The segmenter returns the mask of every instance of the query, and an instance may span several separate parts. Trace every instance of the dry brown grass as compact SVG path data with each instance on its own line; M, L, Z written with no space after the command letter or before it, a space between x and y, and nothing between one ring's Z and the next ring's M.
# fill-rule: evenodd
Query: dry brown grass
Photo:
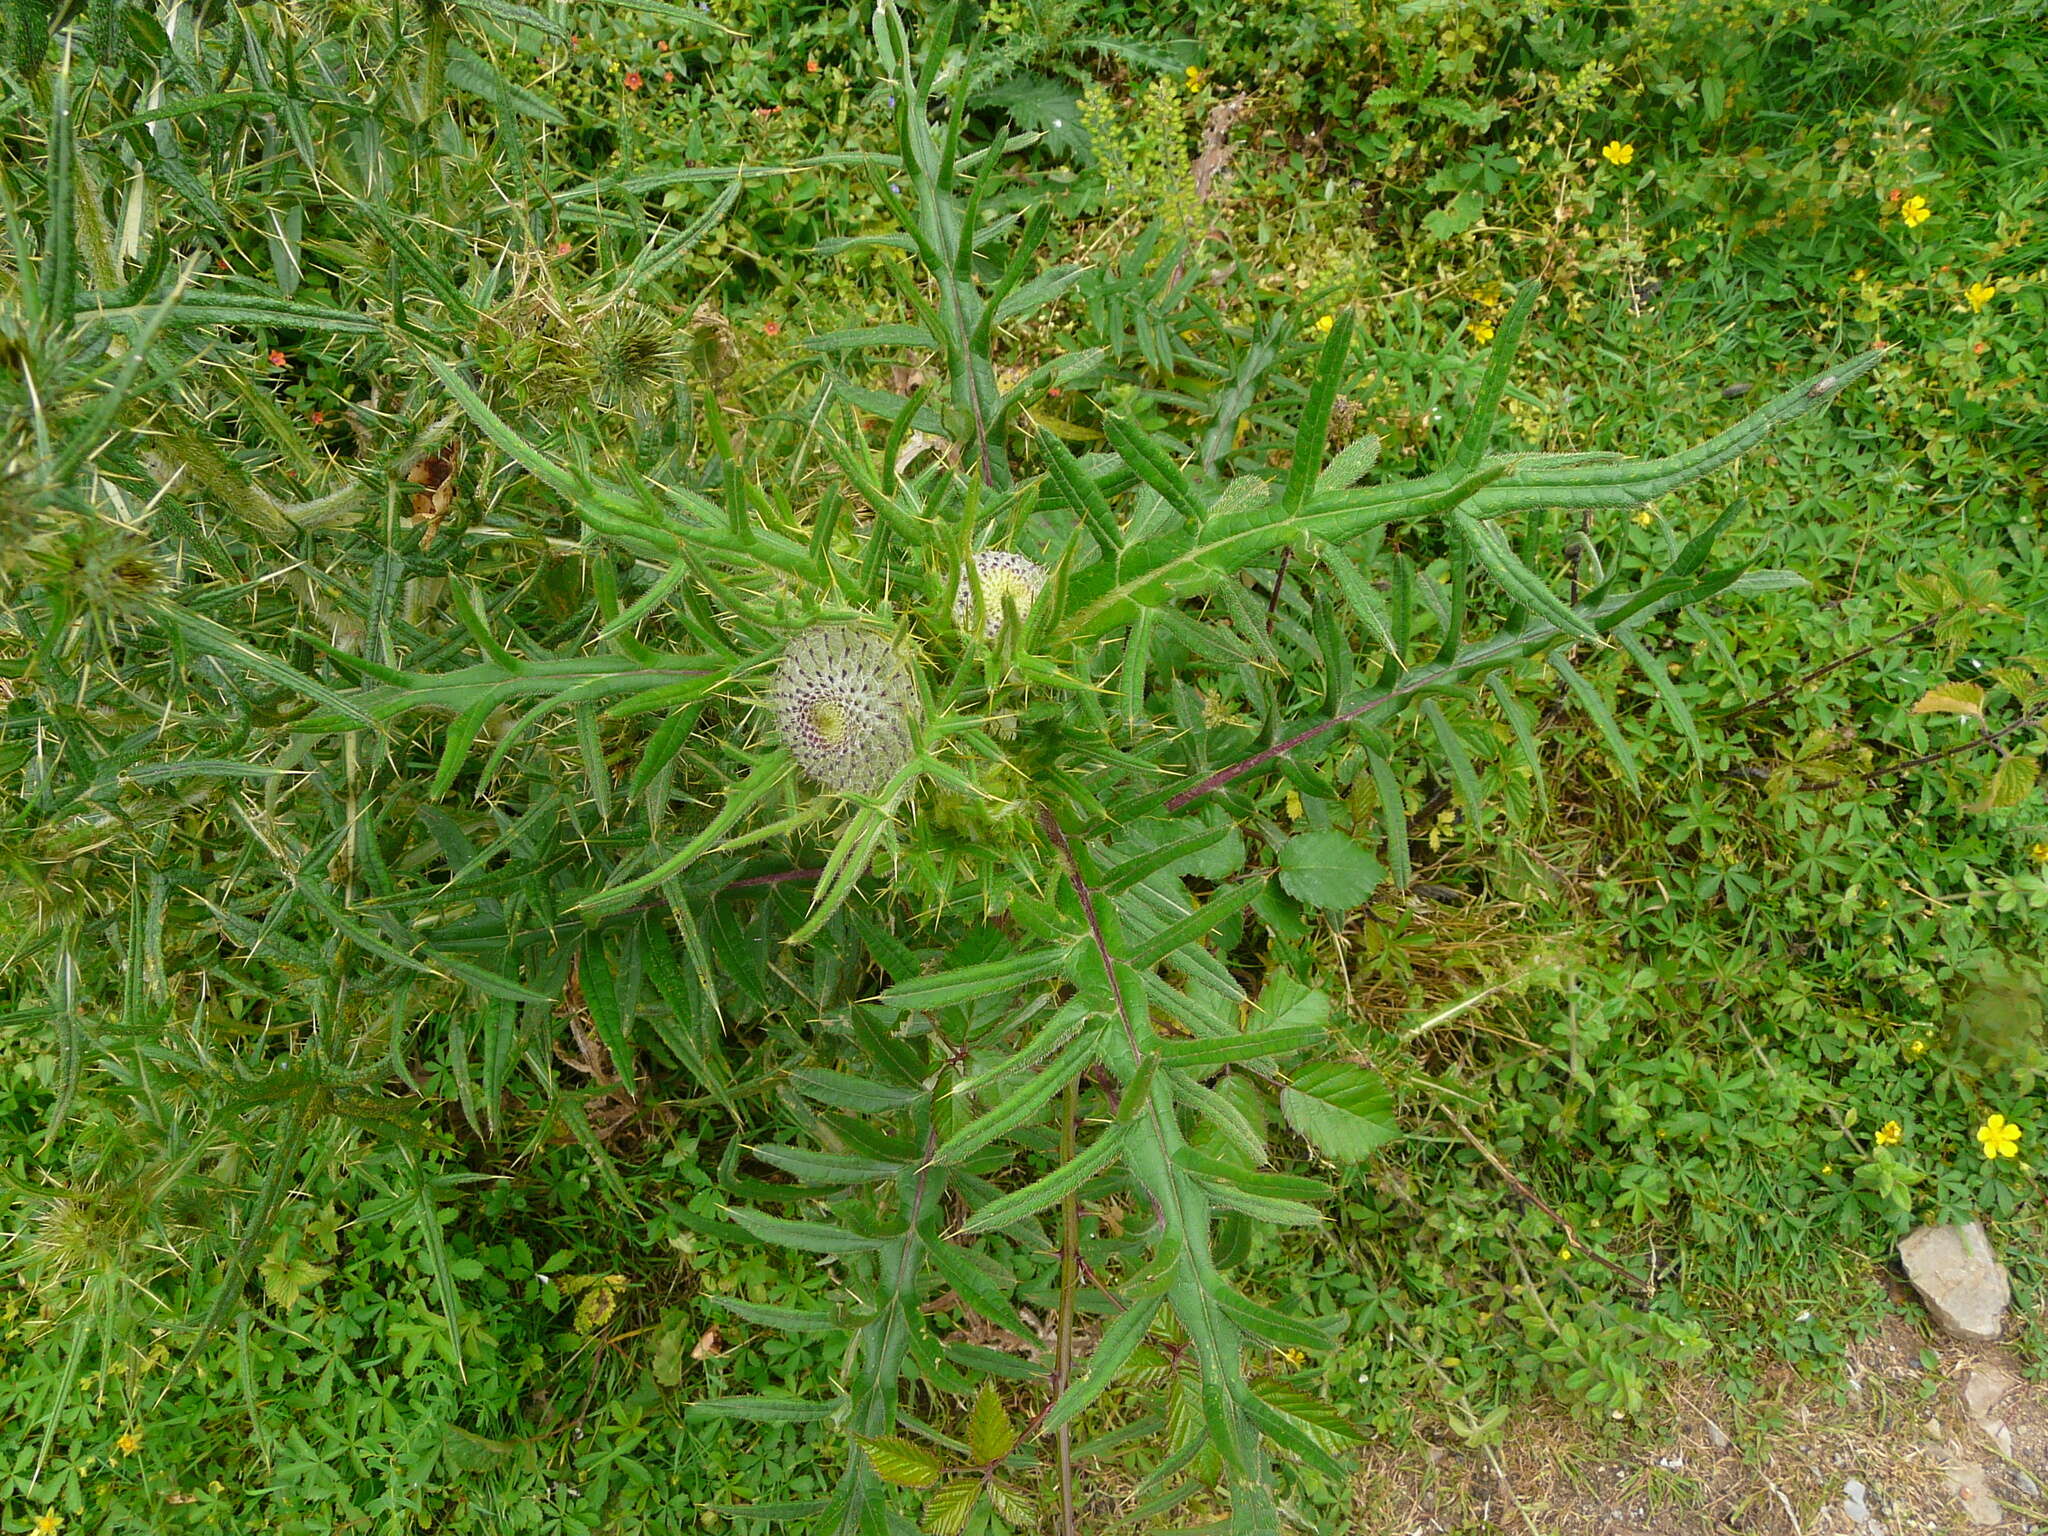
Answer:
M1715 1378L1680 1374L1655 1386L1665 1432L1650 1437L1603 1434L1555 1407L1533 1407L1510 1418L1497 1444L1469 1448L1456 1442L1366 1447L1354 1487L1354 1536L1797 1536L1909 1536L1978 1530L1952 1475L1958 1467L1977 1466L1995 1502L1977 1504L2005 1532L2048 1532L2048 1386L2023 1381L2018 1359L2005 1346L1964 1346L1935 1336L1915 1309L1896 1304L1876 1336L1851 1346L1841 1383L1816 1382L1780 1365L1761 1371L1747 1400L1737 1400ZM1862 1483L1872 1523L1857 1524L1844 1509L1844 1489L1851 1480ZM1965 1389L1976 1376L1980 1411L1973 1413ZM1935 1368L1923 1366L1922 1350L1934 1351Z

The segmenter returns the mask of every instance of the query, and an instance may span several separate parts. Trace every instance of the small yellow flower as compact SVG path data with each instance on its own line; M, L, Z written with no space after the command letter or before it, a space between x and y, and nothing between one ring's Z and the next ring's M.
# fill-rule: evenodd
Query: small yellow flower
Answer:
M1917 1037L1908 1043L1905 1049L1909 1057L1917 1058L1925 1054L1930 1047L1929 1041L1924 1037Z
M1903 1139L1902 1127L1896 1119L1885 1122L1875 1134L1874 1140L1879 1147L1898 1145Z
M1647 528L1652 526L1655 521L1655 515L1647 509L1642 509L1633 515L1632 521L1639 527Z
M1634 158L1635 150L1634 145L1611 139L1601 150L1601 155L1611 164L1618 167L1630 164Z
M1328 335L1334 327L1334 315L1326 314L1319 317L1314 323L1313 329L1320 335Z
M1900 208L1901 219L1908 228L1914 228L1927 221L1932 215L1927 199L1923 196L1915 195L1904 200Z
M1279 1351L1282 1358L1292 1366L1298 1367L1305 1363L1306 1357L1302 1350L1291 1348L1284 1348Z
M56 1536L65 1523L64 1518L52 1509L46 1509L33 1523L34 1536Z
M1197 91L1204 85L1209 77L1210 73L1194 66L1189 66L1185 71L1185 76L1187 88L1190 92Z
M2010 1122L2001 1114L1994 1113L1977 1129L1976 1134L1986 1158L1994 1160L2000 1157L2015 1158L2022 1133L2021 1128Z
M1560 1248L1558 1254L1559 1261L1569 1261L1573 1256L1571 1248L1567 1245Z
M1469 326L1469 331L1474 340L1482 344L1490 343L1497 331L1491 320L1481 318L1472 321Z
M142 1437L135 1430L128 1430L118 1437L116 1444L118 1449L125 1455L132 1455L139 1451L142 1445Z
M1981 312L1997 293L1996 283L1978 281L1971 284L1964 290L1964 297L1972 312Z
M1835 1171L1833 1163L1827 1163L1822 1166L1820 1171L1823 1176L1832 1175Z
M2029 855L2036 862L2048 862L2048 841L2037 841L2030 846Z

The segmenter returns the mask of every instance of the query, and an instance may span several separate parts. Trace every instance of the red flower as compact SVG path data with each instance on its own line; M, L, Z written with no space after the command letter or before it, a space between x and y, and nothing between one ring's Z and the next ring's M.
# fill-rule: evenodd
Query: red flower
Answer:
M806 66L807 73L814 74L820 72L821 66L815 56L813 56L807 59Z
M764 334L770 337L778 336L782 330L779 321L770 320L765 323L763 327Z
M316 426L323 425L325 420L324 412L318 408L313 408L309 413L310 422Z
M281 350L273 349L268 354L269 365L276 369L287 365L287 358Z
M573 249L572 243L566 239L557 242L555 249L557 256L565 256L570 254Z
M628 89L637 91L641 88L644 82L641 74L637 71L629 71L625 77L625 83Z

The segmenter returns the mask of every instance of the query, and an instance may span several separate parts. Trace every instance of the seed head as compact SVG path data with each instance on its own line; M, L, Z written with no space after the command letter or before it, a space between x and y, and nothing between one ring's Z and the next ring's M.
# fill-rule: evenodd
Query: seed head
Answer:
M622 402L653 394L667 386L682 362L682 349L673 325L648 307L629 303L613 309L597 327L592 356L599 384L609 399Z
M917 692L905 662L887 640L868 631L845 626L822 626L801 632L789 644L774 679L771 700L778 732L805 774L820 785L847 793L870 793L884 785L912 756L911 724L920 709Z
M985 639L995 639L1003 628L1006 606L1013 606L1020 620L1026 617L1048 577L1047 569L1031 559L1007 550L985 550L974 556L974 563L981 590L984 618L982 632ZM961 629L971 628L974 612L973 581L963 572L956 594L952 617Z
M39 542L38 550L48 583L65 591L76 605L104 621L137 617L167 585L167 577L148 540L126 528L95 516L76 519Z

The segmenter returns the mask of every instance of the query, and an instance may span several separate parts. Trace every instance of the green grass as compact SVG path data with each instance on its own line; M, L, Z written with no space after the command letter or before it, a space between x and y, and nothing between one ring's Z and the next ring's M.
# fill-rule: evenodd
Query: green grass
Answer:
M343 757L290 748L285 724L375 701L321 646L425 673L482 663L455 604L473 590L495 640L571 651L646 584L468 423L431 362L460 360L515 429L716 500L731 461L788 497L791 526L815 529L831 477L811 335L913 319L888 251L815 256L814 245L888 228L888 184L839 159L891 149L890 91L862 25L826 8L631 11L325 7L304 53L269 16L173 40L208 63L180 75L143 14L112 3L80 14L72 68L22 35L0 82L0 182L14 255L0 287L5 522L9 1015L0 1027L0 1165L11 1286L0 1320L0 1521L98 1532L767 1529L726 1506L825 1499L855 1452L840 1426L727 1418L690 1405L755 1394L823 1402L848 1380L847 1331L772 1328L758 1309L842 1307L841 1263L762 1244L731 1216L787 1187L751 1150L818 1130L786 1068L841 1059L897 957L982 959L997 925L836 926L827 945L785 949L808 898L782 883L708 896L675 950L717 1011L651 1003L615 1022L592 972L616 963L622 996L658 990L637 948L536 943L517 969L417 894L496 837L547 883L518 921L564 933L580 876L632 852L609 813L648 746L647 720L478 715L503 779L429 796L440 727ZM1741 464L1651 505L1559 518L1552 578L1593 583L1593 560L1663 560L1729 510L1725 548L1807 585L1712 600L1645 632L1666 687L1607 644L1575 652L1613 731L1537 667L1516 680L1544 769L1540 791L1490 694L1454 715L1455 754L1419 715L1389 728L1410 869L1383 835L1385 782L1341 733L1231 802L1252 865L1282 872L1214 947L1252 990L1287 975L1335 1000L1344 1050L1388 1082L1400 1135L1349 1169L1275 1123L1275 1167L1333 1184L1322 1229L1223 1228L1239 1286L1292 1316L1344 1319L1334 1349L1254 1360L1371 1432L1511 1435L1515 1405L1542 1395L1600 1422L1655 1420L1659 1374L1678 1364L1740 1384L1771 1358L1824 1374L1875 1320L1867 1292L1839 1285L1916 1220L1987 1219L2012 1270L2028 1360L2047 1248L2032 1158L2048 1123L2041 1036L2048 823L2030 767L2041 748L2047 235L2040 15L1888 4L1851 19L1815 10L1733 54L1680 8L1439 17L1330 5L1195 10L1183 39L1119 8L1019 7L989 16L969 133L1047 129L1000 199L1055 199L1047 257L1095 269L995 347L999 369L1102 345L1108 360L1032 406L1088 453L1117 414L1236 474L1284 474L1325 314L1357 313L1336 434L1380 433L1390 474L1441 465L1512 282L1546 282L1500 431L1526 449L1674 453L1873 340L1893 349L1872 378ZM1130 104L1167 77L1184 139L1139 160L1177 177L1212 107L1258 87L1207 241L1182 264L1144 241L1163 189L1106 185L1066 115L1091 80L1140 135L1168 130ZM1150 746L1220 767L1322 703L1320 660L1214 668L1171 690L1178 631L1158 640ZM1074 1430L1088 1488L1119 1495L1201 1431L1195 1376L1163 1332ZM974 846L1026 857L1034 824L963 796L932 801L900 879L930 893ZM1058 1528L1054 1446L1029 1441L973 1520ZM1332 832L1385 873L1362 906L1289 874ZM957 1458L976 1396L907 1388L898 1429ZM1254 652L1271 556L1199 617ZM1050 1319L1061 1303L1052 1252L1013 1251L1016 1305ZM1114 1244L1139 1204L1092 1184L1076 1209L1089 1243ZM453 441L456 496L430 519L405 472ZM1291 1487L1302 1522L1342 1529L1343 1488L1311 1468ZM1225 1512L1210 1451L1161 1529ZM274 783L216 770L151 781L158 760L240 761L255 738ZM50 319L59 267L111 329L68 332ZM481 991L411 964L414 912ZM1994 1112L2024 1128L2018 1159L1986 1161L1973 1133ZM1022 1369L995 1380L1016 1424L1045 1407L1045 1385ZM191 110L163 133L140 124L157 71ZM1441 575L1448 545L1408 527L1386 551ZM122 243L126 154L146 168L138 246ZM1344 614L1327 565L1301 557L1292 590ZM192 253L195 297L134 338ZM941 386L917 432L967 442ZM1917 702L1960 683L1984 720ZM700 728L743 736L746 719L715 699ZM956 1307L968 1347L1016 1347Z

